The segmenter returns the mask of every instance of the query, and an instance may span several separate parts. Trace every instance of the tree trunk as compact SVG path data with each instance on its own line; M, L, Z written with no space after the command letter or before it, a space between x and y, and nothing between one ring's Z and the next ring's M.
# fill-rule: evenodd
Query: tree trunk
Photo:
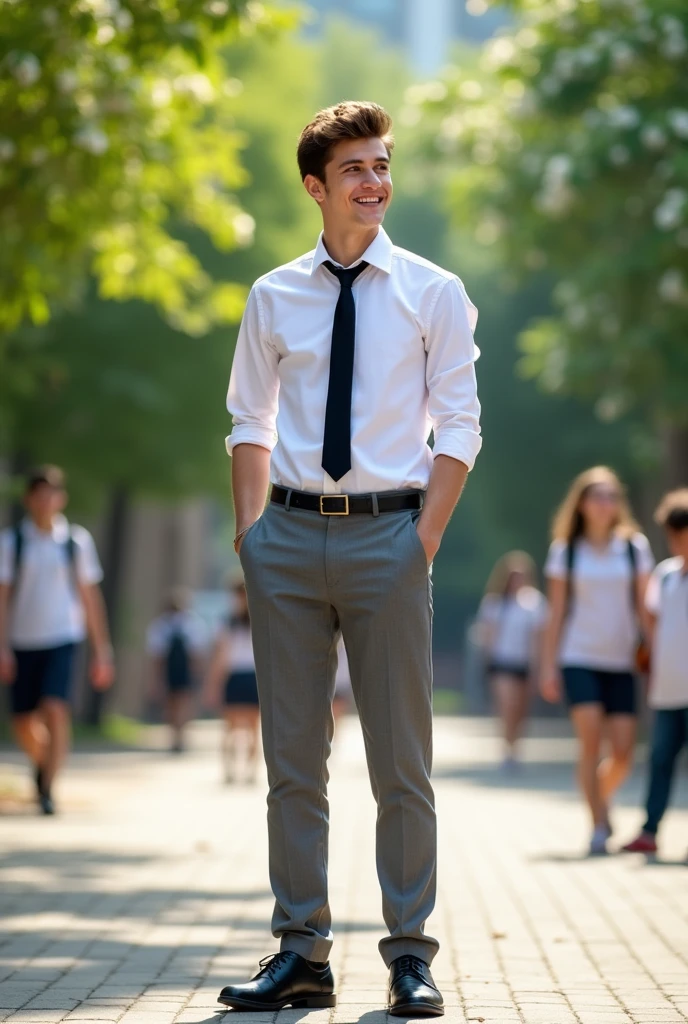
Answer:
M102 588L111 633L114 644L117 638L119 623L119 611L125 552L130 515L130 498L128 490L122 486L118 486L112 491L105 540L102 553L104 576ZM106 694L92 689L89 685L86 703L85 719L88 724L98 727L102 725Z
M668 428L665 435L665 468L666 484L668 488L688 487L688 426L680 426L676 425Z

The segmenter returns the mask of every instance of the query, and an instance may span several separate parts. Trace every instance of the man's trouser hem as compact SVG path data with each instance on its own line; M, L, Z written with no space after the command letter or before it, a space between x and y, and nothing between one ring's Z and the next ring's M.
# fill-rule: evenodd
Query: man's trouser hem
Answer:
M280 947L280 952L289 951L294 952L311 962L324 963L328 961L332 946L332 940L321 937L312 939L294 934L286 934L281 938Z
M408 938L399 939L382 939L379 945L379 950L385 964L388 968L394 960L405 955L414 955L430 966L438 950L438 944L432 940L425 941Z

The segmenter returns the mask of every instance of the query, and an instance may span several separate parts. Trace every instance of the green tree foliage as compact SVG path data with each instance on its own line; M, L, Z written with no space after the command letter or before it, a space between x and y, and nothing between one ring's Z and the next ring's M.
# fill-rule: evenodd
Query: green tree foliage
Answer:
M94 286L77 309L58 315L45 327L24 329L11 340L8 365L15 387L6 404L8 449L21 451L26 461L50 459L68 467L76 509L92 506L113 484L133 495L146 494L171 498L211 492L227 499L228 463L223 441L231 426L225 408L225 397L237 326L217 326L201 337L190 338L163 319L155 307L138 300L115 302L99 298ZM296 134L312 110L310 92L317 69L317 52L285 35L268 38L263 34L235 40L223 51L222 61L238 77L233 104L233 129L244 138L242 208L256 226L251 246L220 253L203 231L184 232L184 243L211 280L230 279L245 291L259 274L311 247L317 232L317 214L303 192L296 168L294 152ZM289 86L275 91L275 75Z
M414 97L425 119L435 119L435 149L453 169L452 194L454 211L462 223L472 225L477 241L494 247L507 274L523 278L544 268L554 280L552 313L530 323L523 333L521 370L537 378L550 391L569 391L595 401L597 414L609 421L636 407L675 422L685 421L688 384L688 126L688 8L682 0L531 0L515 4L518 28L488 44L480 68L454 72Z
M241 86L221 60L221 43L286 21L264 5L233 0L0 0L0 235L0 333L26 322L46 323L53 308L77 297L91 275L96 275L103 298L139 298L156 304L170 322L189 333L202 333L210 325L239 317L244 293L232 283L215 281L172 225L191 225L205 233L217 249L226 250L251 242L254 221L240 208L234 192L247 181L238 156L244 140L234 121L234 99Z

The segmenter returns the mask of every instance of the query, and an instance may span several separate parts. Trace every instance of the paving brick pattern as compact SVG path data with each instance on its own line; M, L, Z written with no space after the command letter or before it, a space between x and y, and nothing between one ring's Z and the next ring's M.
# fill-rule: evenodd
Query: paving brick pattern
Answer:
M63 1021L97 1024L208 1024L225 1021L294 1024L307 1016L309 1024L387 1024L384 1008L386 973L376 949L381 932L380 901L374 871L374 816L357 724L349 719L339 733L333 757L331 887L337 939L333 955L340 1002L334 1011L285 1010L278 1014L223 1014L215 1001L221 984L253 974L258 959L276 948L268 927L272 901L268 890L263 780L255 786L222 786L217 756L217 726L204 723L194 728L192 753L177 760L161 752L76 754L62 786L60 817L43 820L19 799L0 800L0 1021L46 1024ZM536 727L525 749L527 763L518 777L504 780L493 767L499 750L488 722L442 718L437 722L436 788L440 819L440 894L430 929L443 943L433 971L444 992L450 1024L675 1024L688 1021L688 780L683 777L662 838L662 859L653 865L640 857L585 858L586 820L571 785L572 745L558 726ZM641 767L623 792L614 819L620 839L637 829L643 772ZM26 790L24 767L6 751L0 764L0 792Z

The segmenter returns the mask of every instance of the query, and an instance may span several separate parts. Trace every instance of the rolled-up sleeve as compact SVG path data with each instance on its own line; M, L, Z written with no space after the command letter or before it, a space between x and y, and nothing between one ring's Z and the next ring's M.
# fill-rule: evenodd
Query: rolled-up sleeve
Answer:
M426 337L426 377L429 396L428 409L434 432L434 456L442 454L463 462L472 469L482 444L479 419L480 415L475 369L475 362L479 354L473 338L473 332L477 319L477 309L470 301L460 280L453 277L440 286L440 291L432 311Z
M231 435L226 438L227 450L231 456L233 448L242 443L255 444L272 451L276 443L276 425L279 385L277 352L270 343L265 326L258 288L255 284L249 296L240 329L231 373L227 398L227 408L232 416L233 427Z

